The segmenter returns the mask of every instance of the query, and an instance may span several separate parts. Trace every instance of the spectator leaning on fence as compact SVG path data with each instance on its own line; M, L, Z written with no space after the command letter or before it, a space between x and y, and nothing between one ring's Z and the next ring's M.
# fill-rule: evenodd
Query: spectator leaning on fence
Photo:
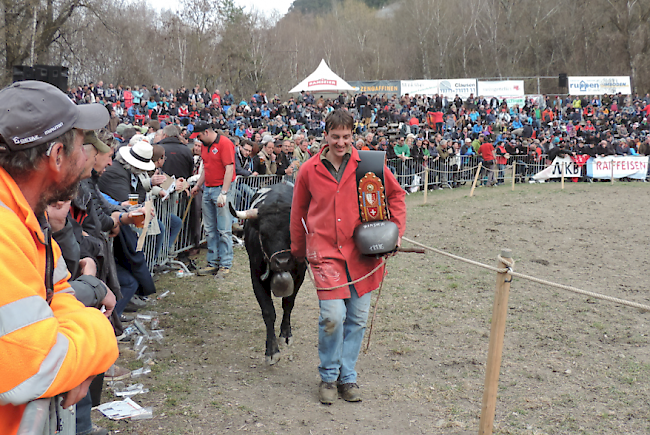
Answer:
M55 425L60 418L71 417L64 409L73 405L84 397L94 376L107 370L117 358L118 351L113 329L107 318L99 310L85 307L75 298L68 282L69 275L59 247L51 238L51 230L44 217L47 204L71 199L76 191L86 159L83 149L83 129L98 129L108 124L109 114L102 105L75 106L59 89L42 82L25 81L16 83L0 92L0 251L0 275L4 284L0 293L0 332L0 423L3 433L15 434L28 403L39 398L52 398L52 406L46 404L46 409L54 411L50 417Z

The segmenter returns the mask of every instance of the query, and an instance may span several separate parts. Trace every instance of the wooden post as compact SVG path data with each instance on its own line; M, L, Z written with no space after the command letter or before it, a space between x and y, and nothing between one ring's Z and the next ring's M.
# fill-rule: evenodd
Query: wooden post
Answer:
M479 162L479 164L477 168L477 170L472 186L470 194L470 197L472 197L481 171L482 166L482 162Z
M565 173L566 163L567 162L562 162L561 171L561 189L564 190Z
M516 170L516 160L513 160L512 167L512 186L511 190L514 191L515 189Z
M611 161L610 160L611 174L611 183L613 186L614 182L614 172L613 161L613 157Z
M428 176L429 172L427 167L423 167L424 171L424 190L423 203L425 204L427 203L428 187Z
M509 295L511 276L507 273L497 273L495 298L493 307L491 328L483 397L479 429L479 435L491 435L494 421L498 388L498 382L501 362ZM512 252L508 249L501 250L501 257L507 260L511 260ZM500 260L497 267L502 268L508 267Z

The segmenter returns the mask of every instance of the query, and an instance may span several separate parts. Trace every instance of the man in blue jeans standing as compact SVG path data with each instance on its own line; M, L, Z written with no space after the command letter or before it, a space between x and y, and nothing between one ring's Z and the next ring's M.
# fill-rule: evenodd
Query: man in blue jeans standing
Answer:
M361 223L358 199L359 194L356 173L361 157L352 144L354 119L347 111L337 109L329 114L325 122L325 141L321 152L303 164L300 168L294 189L291 213L291 251L294 258L308 258L317 291L320 311L318 340L320 385L319 386L319 401L329 406L339 397L349 402L362 401L357 379L356 364L360 351L369 312L371 293L381 285L385 268L380 258L362 255L353 238L354 231ZM390 206L390 220L398 226L400 236L404 233L406 218L405 192L390 171L384 166L385 199Z
M195 125L191 138L198 138L203 144L201 156L204 163L204 168L191 192L194 196L205 183L202 202L204 226L207 238L208 251L207 258L207 267L200 269L197 275L217 275L223 277L227 276L232 266L233 253L232 238L232 218L226 203L232 202L234 189L231 189L231 185L235 178L235 147L231 140L215 131L208 123L201 121Z

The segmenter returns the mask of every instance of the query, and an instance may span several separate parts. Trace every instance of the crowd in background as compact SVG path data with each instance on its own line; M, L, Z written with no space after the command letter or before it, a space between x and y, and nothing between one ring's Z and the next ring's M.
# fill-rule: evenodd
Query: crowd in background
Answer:
M176 125L183 140L188 140L196 121L205 121L235 140L237 147L237 176L274 174L293 177L302 162L318 152L326 115L336 108L345 107L355 115L355 144L356 148L386 151L390 169L397 174L404 188L423 178L413 176L425 168L432 170L428 181L431 189L458 186L455 174L470 162L482 161L488 171L499 171L498 176L482 183L492 185L503 181L503 168L514 160L521 166L517 175L528 176L543 163L552 161L555 156L584 154L590 156L624 154L650 154L647 135L650 112L650 95L606 95L599 97L548 96L526 99L524 105L511 104L505 99L470 96L464 100L457 95L453 99L443 95L351 95L343 93L325 98L306 91L283 100L277 95L270 97L264 92L257 92L248 98L236 99L227 89L223 94L217 89L211 92L197 85L193 88L165 89L159 86L106 86L100 81L69 90L68 96L78 104L96 102L105 103L111 112L110 127L118 139L127 141L139 130L153 138L154 132L168 124Z

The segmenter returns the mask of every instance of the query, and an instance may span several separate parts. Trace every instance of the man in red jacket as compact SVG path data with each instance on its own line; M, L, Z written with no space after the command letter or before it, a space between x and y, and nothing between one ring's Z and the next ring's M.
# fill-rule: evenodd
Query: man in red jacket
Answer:
M291 253L297 258L308 258L318 292L320 310L319 325L319 370L322 381L319 388L320 401L325 404L332 404L337 398L337 387L343 399L352 402L361 401L355 368L363 338L370 305L370 292L381 285L385 269L381 264L381 259L361 254L353 239L354 230L361 222L359 211L356 171L360 159L358 151L352 146L353 117L344 110L334 110L326 119L324 145L321 152L301 166L294 190L291 217ZM389 169L384 167L384 187L391 220L398 226L400 239L404 232L406 218L405 193ZM305 225L310 233L306 234Z

